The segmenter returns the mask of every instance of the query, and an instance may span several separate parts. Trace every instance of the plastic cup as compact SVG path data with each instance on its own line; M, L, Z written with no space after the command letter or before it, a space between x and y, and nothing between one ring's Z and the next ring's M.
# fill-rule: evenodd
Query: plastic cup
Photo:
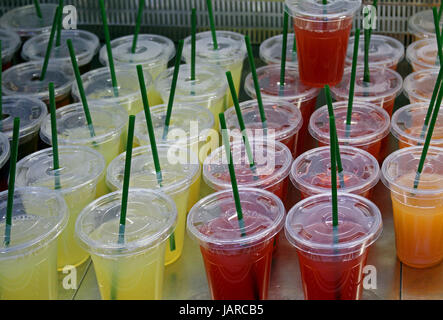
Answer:
M410 103L412 104L420 102L424 102L429 105L438 75L439 69L426 69L409 74L404 80L403 88L405 96L409 99Z
M377 34L372 34L370 39L369 56L369 65L384 68L389 68L396 71L398 63L404 58L405 46L395 38ZM349 40L346 57L346 66L351 66L353 58L353 51L355 39L353 35ZM364 35L359 36L359 46L357 64L363 66L364 64Z
M433 14L433 10L423 10L425 11L420 11L411 16L408 20L408 32L415 36L415 40L419 40L427 38L435 38L435 30ZM439 25L441 30L443 24L441 19Z
M264 99L263 106L266 117L267 129L266 133L269 138L280 142L286 145L291 152L294 158L296 154L298 141L298 134L303 122L302 115L298 108L294 104L280 100L268 100ZM252 138L264 137L265 133L262 124L257 100L251 100L240 103L240 108L245 124L248 136ZM225 111L225 115L227 128L231 130L231 134L241 135L240 128L235 109L236 108L232 107Z
M216 65L227 71L231 72L236 91L238 96L240 89L240 84L243 67L243 63L247 53L244 41L244 35L235 32L227 31L216 31L218 49L214 50L211 31L196 33L196 63L201 63L205 64ZM187 64L191 64L191 35L184 40L183 57ZM233 105L232 97L228 88L227 93L227 108ZM219 79L220 82L225 83L226 75Z
M361 298L363 283L363 269L366 264L369 249L382 233L382 218L379 210L375 204L365 198L354 194L338 193L338 225L335 229L332 224L332 194L321 194L310 197L299 202L289 211L285 224L285 234L288 240L296 249L300 266L304 295L306 300L357 300Z
M267 64L276 64L280 65L281 63L282 46L283 36L284 35L280 34L267 39L263 42L261 44L259 48L259 55L262 61L263 61ZM288 32L287 37L286 65L290 65L298 68L298 64L297 51L293 52L294 34Z
M285 213L284 205L278 197L268 191L252 188L240 188L239 193L243 214L245 236L241 236L232 190L224 190L213 194L200 200L189 213L187 221L187 228L189 235L199 243L211 295L213 300L263 300L267 299L271 269L273 246L274 240L283 226Z
M402 92L403 79L400 74L391 69L378 66L370 66L370 82L364 82L364 66L358 66L356 70L356 77L354 91L354 101L360 101L374 104L386 110L390 116L392 114L396 97ZM350 67L345 69L342 81L336 86L331 88L333 98L338 101L347 101L349 97L349 91L352 67Z
M195 80L191 81L191 66L189 64L180 66L174 99L174 103L183 104L183 103L203 106L209 109L213 114L215 121L215 127L218 131L219 125L218 115L225 110L225 101L227 86L227 81L223 81L226 77L222 69L213 65L209 65L197 64L195 68ZM174 68L169 68L158 76L155 82L155 89L161 96L163 103L168 104Z
M74 238L74 227L77 216L84 207L95 199L100 188L103 188L104 176L105 162L102 155L88 147L80 146L59 146L59 157L60 169L56 170L53 169L53 162L52 149L50 148L39 151L24 158L17 163L16 174L16 187L32 186L58 190L65 200L68 207L69 218L67 226L58 239L57 268L60 272L66 266L72 266L76 267L85 262L88 258L88 253L83 250L77 243Z
M74 49L79 68L81 73L84 73L90 70L93 57L97 53L99 45L99 38L93 33L83 30L62 30L61 35L61 43L58 48L54 43L51 51L50 62L56 61L61 63L70 64L71 60L68 47L66 43L67 39L71 39L73 44ZM24 43L21 54L22 58L27 61L43 61L45 57L49 40L49 33L44 33L28 40Z
M111 75L108 67L99 68L88 72L82 76L83 85L88 102L93 103L92 101L97 100L102 104L117 104L124 108L128 113L130 115L134 115L143 110L143 104L140 91L140 88L135 66L133 70L127 67L115 67L118 88L113 88L111 80ZM149 73L144 70L144 76L149 100L151 103L151 97L153 93L152 86L152 79ZM80 96L77 85L75 82L71 91L75 101L80 101ZM118 96L115 96L114 89L118 89Z
M38 133L42 122L48 113L47 110L47 106L40 100L36 98L25 96L14 96L16 95L3 97L2 113L4 118L1 122L1 131L6 134L10 142L12 142L13 130L13 121L15 117L19 117L20 119L19 145L18 152L18 160L38 150L39 137Z
M135 70L137 64L141 64L144 70L148 71L152 77L154 79L167 68L167 64L175 56L175 47L173 42L169 39L163 36L151 34L138 34L136 52L132 54L132 49L133 35L129 35L117 38L110 42L111 46L115 65L126 65ZM100 50L99 56L100 62L104 65L108 65L108 61L106 45L104 45Z
M326 146L313 149L302 154L294 161L291 168L290 177L292 184L300 191L302 199L319 194L331 192L331 170L330 147ZM344 188L340 188L339 180L337 174L337 187L340 192L357 194L370 200L372 189L378 182L380 177L380 170L378 162L372 155L362 149L346 146L340 148L340 153L343 169L343 174Z
M398 150L387 157L382 166L382 180L391 193L397 253L399 260L410 267L419 268L431 267L440 263L443 259L443 244L441 240L443 235L443 169L442 165L443 157L443 149L430 147L427 153L424 169L420 177L417 190L413 188L417 170L423 147L411 147Z
M406 53L406 58L412 67L414 72L426 69L439 68L440 64L438 55L438 51L437 42L435 38L425 39L414 42L408 46Z
M351 124L348 137L346 131L347 101L333 103L339 145L347 145L363 149L371 154L380 162L381 158L380 152L382 144L382 140L388 135L390 126L390 118L388 113L383 109L375 105L369 103L354 101L352 112ZM330 145L329 121L328 106L323 106L315 111L310 119L309 130L310 134L317 140L320 146Z
M259 82L261 94L263 99L279 99L294 104L300 110L303 119L303 123L298 135L298 141L305 141L307 131L310 118L315 109L319 89L306 86L301 83L298 71L294 66L287 66L285 70L285 85L282 89L280 85L280 66L275 64L257 68L257 75ZM245 92L250 97L256 100L256 94L252 74L248 74L245 81ZM304 143L298 143L296 153L298 155L304 151Z
M177 210L172 199L160 192L143 189L129 189L128 204L123 244L119 240L120 213L121 209L122 192L114 192L98 199L91 203L83 209L78 218L75 226L76 236L80 244L91 256L96 274L102 300L157 300L162 298L164 267L165 248L169 237L174 230L177 220Z
M48 86L50 82L54 82L56 108L69 104L71 101L70 93L74 78L72 67L67 64L61 64L54 61L49 64L44 81L40 81L40 76L43 62L39 61L34 61L16 65L10 68L3 73L3 77L2 90L4 95L22 95L39 99L46 103L49 107L49 93Z
M0 132L0 191L2 191L7 190L8 186L9 167L10 149L10 145L8 137L3 133Z
M0 29L0 39L2 43L2 49L1 53L2 63L2 69L3 71L7 69L12 66L14 57L17 52L20 48L21 44L21 40L19 35L15 32L11 30L7 29Z
M354 15L359 9L361 5L361 0L331 0L324 6L321 1L315 0L286 0L286 9L293 18L294 27L296 36L300 79L304 84L314 87L322 87L327 84L331 86L338 84L341 80L345 64L345 60L349 37Z
M59 145L81 145L91 147L100 153L108 164L117 156L124 151L125 143L125 133L127 129L128 116L126 110L117 105L109 105L105 106L93 105L89 106L95 135L92 138L90 128L87 123L83 107L81 103L76 103L61 108L56 111L58 142ZM42 124L40 134L42 140L48 145L52 145L51 118L47 115Z
M186 218L188 203L190 196L190 187L195 178L200 172L200 166L196 158L189 158L185 149L178 146L174 146L162 144L158 144L157 149L162 172L162 185L159 186L153 160L153 156L150 147L144 146L133 149L130 182L130 187L161 191L171 197L174 201L177 208L178 219L176 229L174 233L175 243L175 248L168 243L165 256L165 265L168 265L180 258L183 248ZM107 169L106 180L107 184L111 191L115 191L123 188L123 183L126 153L123 153L110 163Z
M57 300L58 286L57 261L57 244L60 234L66 227L68 220L68 211L66 203L58 192L42 188L15 188L12 212L11 241L8 247L1 240L0 249L0 300ZM8 191L0 193L0 233L4 236L6 224L6 212Z

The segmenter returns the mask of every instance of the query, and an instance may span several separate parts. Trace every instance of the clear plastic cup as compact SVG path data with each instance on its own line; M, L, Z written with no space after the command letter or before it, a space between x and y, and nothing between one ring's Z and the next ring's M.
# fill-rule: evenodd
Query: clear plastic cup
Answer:
M398 141L399 149L420 145L424 145L427 129L422 133L425 120L429 105L425 103L416 103L414 104L406 105L395 112L392 117L391 122L391 133ZM430 144L431 146L443 148L443 110L439 110L439 116L437 117L437 121L435 125L432 138Z
M169 237L174 230L177 220L177 209L172 199L160 192L143 189L129 189L125 229L123 242L121 242L119 232L122 197L121 191L111 193L94 201L84 208L77 219L75 228L76 236L80 244L91 256L98 282L101 296L103 300L158 300L162 298L164 267L165 248Z
M419 178L418 188L413 188L416 177L416 173L421 156L423 147L416 147L404 148L396 151L386 158L382 166L382 180L391 193L397 254L400 261L408 266L416 268L425 268L435 266L443 260L443 244L442 240L443 233L443 149L430 147L427 153L424 169Z
M306 86L301 83L298 71L294 66L287 66L285 70L285 85L282 89L280 85L280 66L277 64L257 68L257 73L261 94L263 99L276 99L285 101L294 104L300 110L303 119L303 123L298 135L298 141L305 141L306 135L310 118L315 109L319 89ZM247 95L256 100L256 94L252 74L248 74L246 78L244 88ZM301 154L304 150L304 143L298 143L296 155Z
M60 272L66 266L78 266L85 262L88 258L88 253L83 250L77 243L74 238L74 228L76 219L78 215L84 207L95 199L100 188L104 188L104 176L105 162L102 155L90 148L82 146L59 146L59 159L60 169L53 170L53 153L51 148L45 149L32 154L24 158L17 163L16 172L16 187L23 187L29 186L36 187L44 187L48 189L56 189L61 193L67 204L69 216L67 227L62 233L58 241L57 268Z
M93 124L94 136L91 136L91 131L86 119L83 107L81 103L76 103L61 108L56 111L57 133L59 145L81 145L90 147L102 154L107 164L124 151L125 143L125 133L127 129L128 116L126 111L118 105L108 105L104 106L89 104L89 108ZM41 139L48 145L52 145L51 118L48 114L42 123L40 134Z
M4 133L0 132L0 191L8 190L9 163L10 153L10 143L8 138Z
M78 65L81 73L87 72L91 67L91 62L98 50L99 44L99 38L93 33L83 30L61 30L61 42L59 47L56 46L54 40L49 63L56 61L67 64L71 64L71 60L68 47L66 41L71 38ZM50 33L44 33L28 40L24 43L21 54L22 58L27 61L43 61L45 57L49 40Z
M334 228L332 222L332 194L321 194L310 197L299 202L289 211L285 224L285 234L287 239L296 249L300 267L305 300L357 300L361 298L363 283L363 270L366 262L369 249L382 233L382 219L380 211L374 203L358 195L346 193L338 193L338 226Z
M58 286L57 261L57 242L62 231L66 228L68 220L68 211L66 203L58 192L42 188L15 188L12 211L11 240L9 245L5 246L3 239L0 243L0 300L57 300ZM0 234L4 235L6 226L6 210L8 198L8 191L0 193Z
M150 34L138 34L136 52L132 54L132 49L133 35L129 35L117 38L110 42L112 50L114 65L127 65L134 69L139 64L143 65L143 69L149 72L154 79L167 68L167 64L175 56L175 48L174 44L170 39L160 35ZM108 65L108 61L106 45L104 45L100 50L99 56L100 62L104 65Z
M243 35L235 32L217 30L216 33L218 48L214 51L211 31L196 33L196 63L201 63L205 64L216 65L227 71L231 71L233 80L237 94L238 95L240 91L240 84L243 67L243 63L247 53ZM187 64L191 64L191 35L184 40L183 57ZM228 87L227 92L227 108L233 105L232 98ZM225 83L226 76L224 75L222 79L218 79L221 83Z
M88 72L82 76L84 90L89 103L93 103L94 100L98 100L103 104L117 104L124 108L130 115L135 115L143 110L143 104L141 96L139 82L135 65L133 70L127 67L120 66L115 68L118 88L114 88L112 84L110 71L108 67L99 68ZM144 70L144 75L149 101L153 93L152 86L152 78L148 72ZM71 91L75 101L80 101L80 95L75 82ZM119 93L115 96L116 91Z
M361 0L329 0L326 5L317 0L286 0L286 9L293 18L293 22L296 36L300 79L304 84L315 87L322 87L327 84L331 86L338 84L341 80L345 64L345 60L349 37L354 15L359 9L361 5Z
M7 11L0 19L0 26L3 28L10 29L19 34L23 41L33 36L44 33L50 32L58 4L51 4L41 3L40 7L43 18L39 18L34 5L21 6Z
M54 83L56 108L69 104L71 100L70 94L72 85L74 81L74 74L71 66L67 64L61 64L57 62L53 62L48 65L47 71L44 80L40 82L40 76L43 62L39 61L34 61L16 65L6 70L3 74L2 90L4 95L22 95L37 98L43 101L49 107L49 93L48 86L50 82Z
M383 35L376 34L372 34L370 39L369 56L369 65L396 70L399 62L404 59L405 48L403 44L395 38ZM352 66L353 52L355 37L353 35L349 40L346 58L346 66ZM357 65L364 65L364 35L359 36L359 45Z
M404 80L403 87L405 96L408 98L411 104L420 102L424 102L429 105L438 75L439 69L426 69L409 74Z
M419 40L427 38L435 38L435 30L433 14L432 10L423 10L425 11L420 11L411 16L408 20L408 32L415 36L415 40ZM442 29L443 22L440 18L440 22L439 25Z
M1 122L1 131L7 135L8 139L12 142L13 130L13 121L15 117L20 117L19 147L18 150L18 160L38 150L39 137L38 133L42 122L48 113L47 111L47 107L40 99L26 96L14 95L12 96L6 96L2 98L2 107L3 119Z
M431 38L429 39L425 39L414 42L407 47L406 56L407 61L410 63L414 72L426 69L439 68L440 62L438 56L438 51L437 42L435 38Z
M239 226L232 190L222 190L200 200L193 208L187 217L187 226L188 234L199 243L204 263L211 296L213 300L263 300L267 299L271 269L273 244L284 223L285 209L283 204L279 198L268 191L252 188L239 188L239 195L242 207L244 227Z
M356 69L356 75L354 91L354 101L368 102L376 105L386 110L390 116L392 114L396 97L402 92L403 80L400 74L391 69L378 66L370 66L370 82L364 82L364 66L358 66ZM350 67L345 69L342 81L336 86L331 88L332 95L335 100L340 101L348 100L352 68Z
M347 115L348 101L342 101L333 103L339 145L347 145L360 148L368 152L372 155L380 162L382 156L380 152L382 144L382 140L389 134L390 122L390 116L385 110L375 105L368 103L355 101L353 105L351 123L349 134L347 137L346 119ZM330 145L329 121L328 106L323 106L315 111L310 119L309 130L310 134L319 142L319 146Z
M262 61L263 61L267 64L281 64L282 44L283 39L283 35L281 34L269 38L262 42L259 48L259 55ZM293 50L295 35L292 33L288 33L287 38L286 65L292 65L298 68L298 63L297 52Z
M300 191L302 199L315 195L323 193L327 193L331 191L331 170L330 147L326 146L313 149L302 154L294 161L291 168L290 177L292 184ZM361 149L348 146L340 146L340 153L343 169L343 176L344 188L341 189L338 174L337 177L337 187L340 192L357 194L370 200L372 189L378 183L380 176L380 170L378 162L371 154Z
M157 144L159 160L162 172L162 181L161 186L159 185L154 165L153 156L150 147L144 146L133 149L131 166L130 187L157 190L163 192L172 198L176 204L178 217L176 229L174 233L175 243L175 249L173 244L172 237L167 247L165 257L165 265L168 265L180 258L183 248L186 218L188 203L190 196L190 187L196 175L200 174L200 166L196 157L189 159L186 149L176 146L161 144ZM123 186L124 173L126 153L122 153L110 163L107 169L106 180L107 184L111 191L121 190Z
M7 69L12 66L13 61L12 61L15 55L20 48L21 44L21 40L19 35L15 32L9 29L0 29L0 38L2 45L1 57L2 59L2 69L3 71Z
M286 145L291 152L293 157L296 155L298 139L298 134L303 123L302 114L294 104L281 100L272 99L274 100L263 99L263 107L265 112L267 127L266 133L269 139L273 139ZM251 100L240 103L240 108L249 137L263 137L265 134L262 124L257 100ZM225 111L225 115L227 128L231 130L231 134L236 134L241 135L240 128L235 108L233 107Z

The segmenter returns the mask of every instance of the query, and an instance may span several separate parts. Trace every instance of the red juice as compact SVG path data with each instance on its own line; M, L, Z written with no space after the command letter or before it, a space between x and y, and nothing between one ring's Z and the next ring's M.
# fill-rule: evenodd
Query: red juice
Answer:
M380 153L382 144L380 140L373 143L365 145L352 145L366 151L372 155L380 162L381 160L381 155ZM330 144L321 143L323 142L318 142L319 147L329 146L328 145ZM341 142L339 142L339 145L348 145Z

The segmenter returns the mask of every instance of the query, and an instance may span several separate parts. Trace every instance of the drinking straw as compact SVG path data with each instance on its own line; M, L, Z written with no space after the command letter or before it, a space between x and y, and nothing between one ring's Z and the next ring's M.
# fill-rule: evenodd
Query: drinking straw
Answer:
M364 70L363 81L367 83L371 82L370 81L369 62L369 42L370 34L369 29L365 29L364 32Z
M373 2L373 6L376 10L377 8L377 4L378 0L374 0ZM370 40L372 33L372 26L370 26L369 31L369 40ZM366 15L367 16L369 13L366 14Z
M110 42L110 37L107 19L105 5L104 7L104 2L103 0L99 0L100 8L101 12L104 31L105 36L105 40L109 65L110 72L111 76L111 80L114 92L114 96L117 97L118 95L118 85L115 70L113 58L112 50Z
M440 21L443 10L443 5L441 4L439 8L438 17L438 21Z
M14 196L16 166L18 150L19 136L20 118L14 118L13 131L13 135L11 151L10 164L9 176L8 193L8 197L7 202L5 227L4 244L6 247L10 244L12 221L12 212Z
M178 77L181 59L184 41L181 39L178 44L177 52L175 62L172 81L171 86L168 103L167 111L165 119L165 123L164 128L162 140L166 140L166 138L168 133L173 104L175 93Z
M213 42L213 49L216 50L218 49L218 45L217 41L215 24L214 22L214 18L212 4L212 0L206 0L207 8L209 17L211 33Z
M43 64L40 76L40 81L43 81L45 77L48 65L53 43L58 20L61 13L60 7L57 7L56 12L54 16L53 22L51 30L47 47Z
M55 172L55 188L56 190L61 188L59 175L57 170L60 169L59 164L58 140L57 132L56 117L56 113L54 83L50 81L49 86L49 99L50 109L51 131L52 142L53 158L53 169Z
M57 26L56 41L55 46L58 47L61 45L61 37L63 14L64 0L59 0L59 2L60 14L58 20Z
M196 60L195 62L196 56L196 9L192 7L191 14L191 80L194 81L195 79L195 68Z
M143 11L145 4L145 0L139 0L138 12L137 17L135 30L134 32L132 45L131 52L133 54L135 54L136 50L138 37L140 29L143 12Z
M295 61L295 57L297 56L297 51L296 36L294 31L293 47L292 48L292 61Z
M286 57L287 43L288 23L289 16L287 12L285 10L284 15L283 31L282 48L281 60L280 81L280 95L284 94L283 93L282 90L284 86L285 80L285 75Z
M239 225L241 232L242 237L246 236L245 226L244 224L243 215L237 183L235 173L232 154L230 146L229 138L227 132L227 128L225 118L223 113L219 113L219 119L221 127L222 134L222 138L228 163L229 172L230 176L232 189L234 198L237 215Z
M42 15L42 14L39 2L38 0L34 0L34 8L35 6L37 16L38 16L41 20L43 16Z
M360 29L356 29L354 37L354 39L353 56L351 74L349 92L348 104L346 122L346 137L350 137L350 129L352 116L352 112L354 95L354 91L356 74L356 70L358 55L358 51L360 35Z
M442 43L440 32L439 22L437 10L434 6L432 9L433 13L434 25L435 29L436 37L438 52L438 57L441 65L443 62Z

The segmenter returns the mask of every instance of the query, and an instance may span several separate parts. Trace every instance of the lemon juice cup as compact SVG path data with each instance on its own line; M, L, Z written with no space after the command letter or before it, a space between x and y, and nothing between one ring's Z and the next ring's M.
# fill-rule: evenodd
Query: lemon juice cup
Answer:
M416 41L409 45L406 52L406 58L411 66L414 72L426 69L438 68L440 65L438 54L438 49L437 42L435 38L430 38Z
M439 69L425 69L409 74L404 80L403 87L405 96L408 98L411 104L419 102L424 102L429 105L438 75Z
M281 63L282 46L283 36L284 35L280 34L267 39L260 44L259 51L259 55L261 59L267 64L276 64L280 65ZM293 51L294 37L294 33L288 33L287 38L286 65L292 65L298 68L298 63L297 52Z
M162 171L162 182L160 187L157 178L151 148L147 146L138 147L133 150L130 179L130 187L161 191L170 196L174 201L177 208L178 219L176 228L174 233L175 243L175 249L171 244L172 240L168 243L165 256L165 265L168 265L176 261L181 255L183 248L184 237L187 209L190 196L190 187L195 178L200 172L200 166L196 157L189 159L186 149L176 146L161 144L157 145L160 166ZM114 159L107 168L106 181L108 186L111 191L115 191L123 188L123 183L126 153L123 153Z
M82 247L90 253L93 263L102 299L135 300L157 300L162 298L165 251L169 237L174 230L177 220L177 209L172 199L160 192L144 189L129 189L127 213L123 244L119 242L119 232L122 192L114 192L96 200L83 209L77 220L75 229L77 238Z
M32 154L24 158L17 163L16 174L16 187L32 186L45 187L49 189L56 189L57 185L59 191L65 200L68 207L69 217L67 227L62 233L58 241L57 266L58 270L62 270L66 265L75 266L79 266L88 259L88 255L78 244L74 238L74 232L75 220L83 208L95 199L99 188L99 184L104 178L105 161L101 154L88 147L80 146L59 146L59 157L60 169L53 170L53 153L51 148L45 149Z
M20 48L21 44L21 40L19 35L15 32L9 29L5 29L1 28L0 31L0 39L2 43L2 49L1 53L2 63L2 70L6 70L8 68L12 66L14 56Z
M59 193L45 188L16 188L14 194L14 199L12 211L11 238L10 246L5 246L3 239L0 243L0 300L42 300L57 299L58 284L57 265L57 243L60 233L65 229L68 219L68 210L65 202ZM6 213L8 191L0 193L0 235L5 235Z
M433 10L423 10L425 11L420 11L411 16L408 20L408 32L414 36L415 40L419 40L429 38L435 38L435 30L433 14ZM439 27L442 28L442 22L440 19Z

